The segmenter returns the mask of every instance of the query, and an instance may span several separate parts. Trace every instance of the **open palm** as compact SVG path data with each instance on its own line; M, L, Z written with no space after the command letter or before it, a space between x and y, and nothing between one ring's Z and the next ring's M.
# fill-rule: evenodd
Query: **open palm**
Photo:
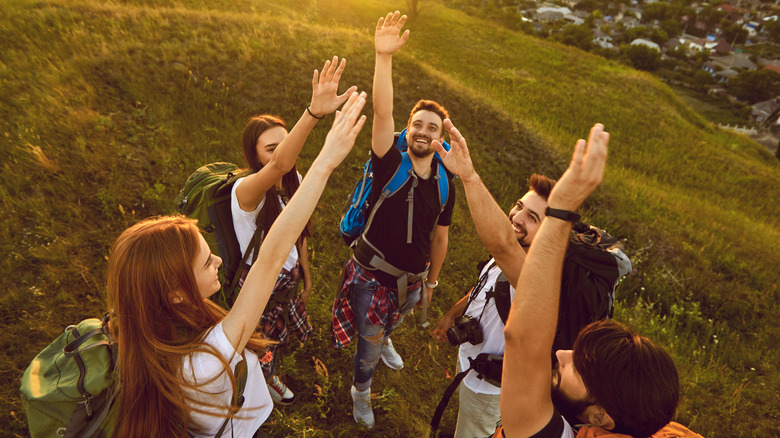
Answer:
M399 10L392 13L388 13L386 17L382 17L378 20L375 35L375 49L377 54L393 54L406 43L409 37L409 30L404 31L403 35L399 35L407 19L406 15L401 16Z
M351 87L341 95L338 95L339 82L346 64L346 59L342 58L340 64L338 57L334 56L333 60L326 61L321 73L315 70L312 81L312 99L310 105L311 112L319 117L332 113L342 105L353 92L357 90L356 86Z

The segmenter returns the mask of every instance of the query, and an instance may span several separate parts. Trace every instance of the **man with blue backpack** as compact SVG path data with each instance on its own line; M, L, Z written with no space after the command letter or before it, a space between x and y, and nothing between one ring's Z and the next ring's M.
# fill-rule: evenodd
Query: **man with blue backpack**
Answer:
M354 359L352 395L354 420L370 428L375 424L370 398L370 388L374 370L380 358L392 369L400 370L404 363L388 337L421 298L424 283L427 291L425 304L430 301L448 247L448 232L454 204L454 196L447 171L439 159L434 159L433 140L443 141L443 120L448 117L447 111L437 102L420 100L412 110L406 130L394 138L392 66L392 56L408 40L409 30L398 36L407 18L396 11L378 20L375 36L376 61L373 88L373 105L374 111L370 170L373 189L368 193L367 206L355 205L358 215L367 216L365 225L358 226L358 232L350 236L345 232L345 222L351 222L347 213L341 225L342 234L353 249L353 255L345 266L342 286L333 308L333 346L340 349L350 342L358 331L358 344ZM370 175L367 166L363 181Z

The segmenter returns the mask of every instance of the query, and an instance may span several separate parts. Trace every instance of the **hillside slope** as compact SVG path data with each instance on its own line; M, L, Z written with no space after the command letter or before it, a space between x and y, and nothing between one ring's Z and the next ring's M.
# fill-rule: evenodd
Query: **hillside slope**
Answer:
M277 113L292 125L309 103L311 72L334 54L348 58L342 89L354 84L370 93L373 64L372 27L389 6L385 2L352 0L266 1L10 1L0 12L0 149L3 153L0 199L1 278L0 319L7 327L0 351L0 410L11 413L0 420L0 436L26 436L26 423L17 394L20 376L32 357L67 324L105 311L104 275L108 248L122 229L147 216L172 212L172 200L192 170L212 160L241 162L239 139L245 120L256 113ZM678 420L705 436L771 436L780 432L780 379L771 366L778 362L778 267L780 263L780 168L776 159L750 140L716 130L653 77L577 50L520 35L431 3L409 27L413 35L395 61L395 115L399 130L415 100L432 97L446 105L469 141L478 170L500 204L508 206L525 190L525 178L534 171L557 177L565 167L571 146L598 120L612 133L607 179L584 210L588 220L623 238L638 271L621 284L616 318L669 347L680 369L683 393ZM344 201L366 157L370 135L365 128L354 151L331 180L318 209L310 253L315 285L309 309L316 334L304 345L289 345L280 373L299 396L297 404L274 413L266 430L276 436L339 436L359 433L350 416L351 351L330 350L328 324L341 264L349 255L334 228ZM408 366L400 374L378 368L375 389L376 436L422 435L455 366L455 348L437 346L409 319L393 338ZM475 236L461 187L456 183L458 198L446 266L430 314L431 323L461 295L473 280L475 263L486 255ZM322 143L331 118L313 130L298 167L304 173ZM454 400L442 424L445 432L454 428Z

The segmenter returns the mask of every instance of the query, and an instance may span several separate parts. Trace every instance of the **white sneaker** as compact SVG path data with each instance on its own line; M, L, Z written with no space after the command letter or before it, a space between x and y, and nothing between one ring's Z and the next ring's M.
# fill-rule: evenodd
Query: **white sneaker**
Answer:
M353 417L356 423L364 425L370 429L374 426L375 423L373 411L371 405L370 392L370 388L364 391L358 391L353 384L351 388L351 394L353 401Z
M292 404L295 397L293 392L285 385L281 381L275 374L267 384L269 392L275 404L285 406Z
M399 370L403 368L404 364L402 359L393 346L391 339L388 338L386 343L383 346L380 357L385 364L390 368L394 370Z

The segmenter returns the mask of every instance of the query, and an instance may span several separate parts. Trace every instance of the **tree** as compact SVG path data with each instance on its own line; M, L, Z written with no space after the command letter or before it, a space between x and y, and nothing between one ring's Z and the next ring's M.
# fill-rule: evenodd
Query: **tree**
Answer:
M667 14L668 5L663 2L655 2L657 3L646 4L644 7L643 18L649 22L656 20L662 21L670 18Z
M653 71L657 69L660 64L660 53L659 51L641 44L635 45L625 45L620 48L620 58L625 62L640 70Z
M723 36L726 41L733 45L736 44L743 44L747 41L748 32L746 29L736 24L733 23L723 27Z
M624 42L630 44L634 40L638 38L644 38L650 35L650 28L643 26L636 26L636 27L629 29L624 32L622 37Z
M691 81L692 86L697 90L702 92L706 90L708 86L714 84L715 80L712 75L708 72L700 69L696 70L692 76Z
M410 21L413 22L417 19L424 8L421 4L423 0L406 0L407 10L407 15Z
M657 28L653 28L650 35L650 39L657 44L662 45L669 40L669 36L664 30Z
M575 5L574 5L573 9L576 10L585 10L583 11L591 12L597 9L599 5L597 1L595 0L582 0L582 1Z
M728 87L731 93L741 100L750 104L776 97L780 92L780 74L772 70L762 69L763 70L744 71L729 80Z
M678 35L682 33L682 28L679 21L673 20L665 20L659 23L660 29L667 33L670 37Z
M561 32L554 37L555 40L571 46L577 47L583 50L588 51L592 48L593 44L592 40L593 36L591 29L585 25L568 25L563 28Z

